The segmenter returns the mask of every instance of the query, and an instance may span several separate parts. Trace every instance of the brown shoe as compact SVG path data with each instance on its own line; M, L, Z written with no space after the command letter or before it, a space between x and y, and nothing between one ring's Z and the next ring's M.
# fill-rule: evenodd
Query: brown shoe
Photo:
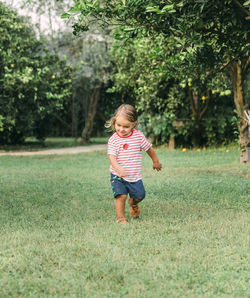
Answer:
M128 202L130 206L130 213L131 217L135 218L139 218L140 210L139 206L136 204L134 204L134 200L130 198L128 201Z
M122 218L120 218L116 220L116 223L118 223L122 225L127 225L128 223L127 219L124 217Z

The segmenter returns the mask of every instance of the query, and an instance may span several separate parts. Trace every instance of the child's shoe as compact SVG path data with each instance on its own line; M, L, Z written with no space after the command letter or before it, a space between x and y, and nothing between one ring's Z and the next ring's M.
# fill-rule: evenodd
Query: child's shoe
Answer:
M135 204L133 199L129 198L128 202L130 206L130 213L131 217L135 218L139 218L140 210L139 206L136 204Z
M126 218L124 217L122 218L120 218L116 220L116 223L118 223L122 225L128 225L128 222Z

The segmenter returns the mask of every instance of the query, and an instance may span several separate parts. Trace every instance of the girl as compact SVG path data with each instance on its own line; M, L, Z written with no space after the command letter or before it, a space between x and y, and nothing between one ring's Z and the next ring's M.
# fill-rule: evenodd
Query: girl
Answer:
M141 175L142 155L142 149L146 151L153 161L153 168L160 172L162 166L153 148L151 143L148 142L142 132L135 129L135 128L138 123L138 115L134 107L127 104L122 104L116 111L113 118L105 124L106 127L110 127L112 131L116 131L110 138L108 142L108 154L110 162L111 184L115 199L115 206L117 219L117 223L124 224L128 223L125 217L125 204L128 193L129 195L130 215L134 218L138 218L140 213L140 209L137 204L145 198L145 190L143 184Z

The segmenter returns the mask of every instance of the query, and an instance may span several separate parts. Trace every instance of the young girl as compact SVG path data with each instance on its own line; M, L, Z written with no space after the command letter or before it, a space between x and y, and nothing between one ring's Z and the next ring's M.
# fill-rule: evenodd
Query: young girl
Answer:
M153 168L160 172L162 166L153 148L151 143L148 142L142 132L135 129L135 128L138 123L138 115L134 107L127 104L122 104L116 111L113 118L105 124L106 127L110 127L112 131L116 131L110 138L108 142L108 154L110 162L111 184L115 200L117 223L124 224L128 223L125 217L125 204L128 193L129 195L130 215L134 218L139 218L140 210L138 203L145 198L145 190L143 184L141 175L142 155L142 149L146 151L153 161Z

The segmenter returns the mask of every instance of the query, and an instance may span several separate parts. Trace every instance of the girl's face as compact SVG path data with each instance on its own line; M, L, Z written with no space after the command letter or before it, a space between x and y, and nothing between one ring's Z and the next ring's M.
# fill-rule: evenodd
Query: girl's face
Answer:
M115 129L118 134L122 137L126 137L130 135L132 131L135 126L134 123L131 122L127 120L124 116L121 115L117 117L115 123Z

